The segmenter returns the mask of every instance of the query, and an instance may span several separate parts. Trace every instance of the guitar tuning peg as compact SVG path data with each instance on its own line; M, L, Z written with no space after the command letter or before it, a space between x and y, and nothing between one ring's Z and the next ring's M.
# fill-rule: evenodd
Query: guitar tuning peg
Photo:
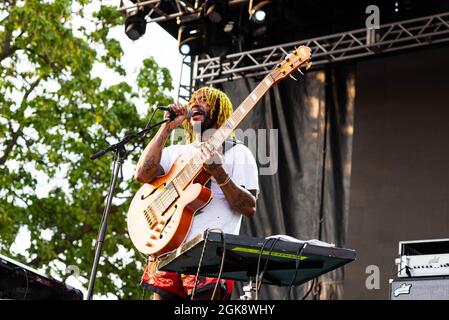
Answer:
M298 72L302 75L304 76L304 73L299 69L298 68Z
M290 74L290 78L291 78L296 81L298 81L294 76Z
M310 69L312 65L312 63L310 60L306 65L306 70Z

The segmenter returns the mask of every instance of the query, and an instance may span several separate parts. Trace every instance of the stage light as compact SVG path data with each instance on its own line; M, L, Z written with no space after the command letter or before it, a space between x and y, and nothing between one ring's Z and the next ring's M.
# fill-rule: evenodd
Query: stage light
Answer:
M185 43L181 44L181 45L179 49L180 53L184 55L189 55L190 51L191 51L190 46L188 43Z
M272 1L262 1L252 8L251 9L251 19L253 22L261 24L261 23L265 22L267 15L266 8L263 8Z
M184 55L197 55L203 53L205 46L205 34L204 25L200 24L196 24L194 25L185 25L181 26L178 30L178 44L179 52Z
M260 9L253 13L253 18L255 22L260 23L264 22L266 17L266 12L264 10Z
M149 13L150 9L147 7L141 7L126 18L125 25L125 33L128 37L130 39L134 41L138 39L145 33L146 29L146 24L145 16Z

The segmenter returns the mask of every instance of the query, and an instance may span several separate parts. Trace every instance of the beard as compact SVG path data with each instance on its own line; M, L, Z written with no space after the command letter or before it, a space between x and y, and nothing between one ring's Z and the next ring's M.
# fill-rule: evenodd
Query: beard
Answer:
M210 113L209 113L205 115L201 121L196 120L190 120L193 130L196 136L200 135L201 139L201 141L205 141L206 140L215 132L217 128L216 119L212 118L211 119Z

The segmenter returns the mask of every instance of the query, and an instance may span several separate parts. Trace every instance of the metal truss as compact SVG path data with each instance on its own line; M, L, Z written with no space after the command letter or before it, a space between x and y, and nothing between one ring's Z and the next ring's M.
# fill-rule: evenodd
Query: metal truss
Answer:
M161 22L176 19L187 19L185 20L194 19L200 16L203 9L202 6L205 2L204 0L200 1L196 0L120 0L117 10L127 15L131 15L142 7L148 7L150 10L149 14L145 17L147 23L157 22ZM236 5L249 2L251 0L228 0L228 6ZM173 4L172 9L168 11L163 9L160 4L165 1L165 2L169 1Z
M173 2L176 6L177 10L168 12L164 11L160 8L162 0L125 0L126 4L125 5L123 0L121 0L117 10L126 14L127 15L131 15L135 12L142 7L148 7L150 10L149 14L145 17L147 23L165 21L178 18L178 17L187 16L198 12L198 8L195 8L189 1L185 1L173 0Z
M312 50L312 59L314 68L331 63L371 56L379 54L427 46L438 43L449 42L449 12L444 13L415 19L382 25L377 29L360 29L312 39L305 40L228 55L224 57L211 57L207 55L201 58L196 57L193 66L193 73L191 81L191 85L195 86L197 84L209 85L238 79L258 76L266 74L289 52L299 45L309 46Z
M193 80L193 69L194 71L192 59L190 56L185 56L183 59L181 68L180 77L180 81L178 91L177 103L184 103L188 102L195 86L194 87ZM187 82L185 75L186 71L190 73Z

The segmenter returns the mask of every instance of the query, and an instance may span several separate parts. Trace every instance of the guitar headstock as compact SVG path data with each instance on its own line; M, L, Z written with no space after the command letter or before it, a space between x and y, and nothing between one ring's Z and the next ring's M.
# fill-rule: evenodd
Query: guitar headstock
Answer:
M271 73L271 76L274 82L276 83L290 76L295 71L304 66L308 69L311 65L311 48L304 46L300 46L286 56L276 67Z

